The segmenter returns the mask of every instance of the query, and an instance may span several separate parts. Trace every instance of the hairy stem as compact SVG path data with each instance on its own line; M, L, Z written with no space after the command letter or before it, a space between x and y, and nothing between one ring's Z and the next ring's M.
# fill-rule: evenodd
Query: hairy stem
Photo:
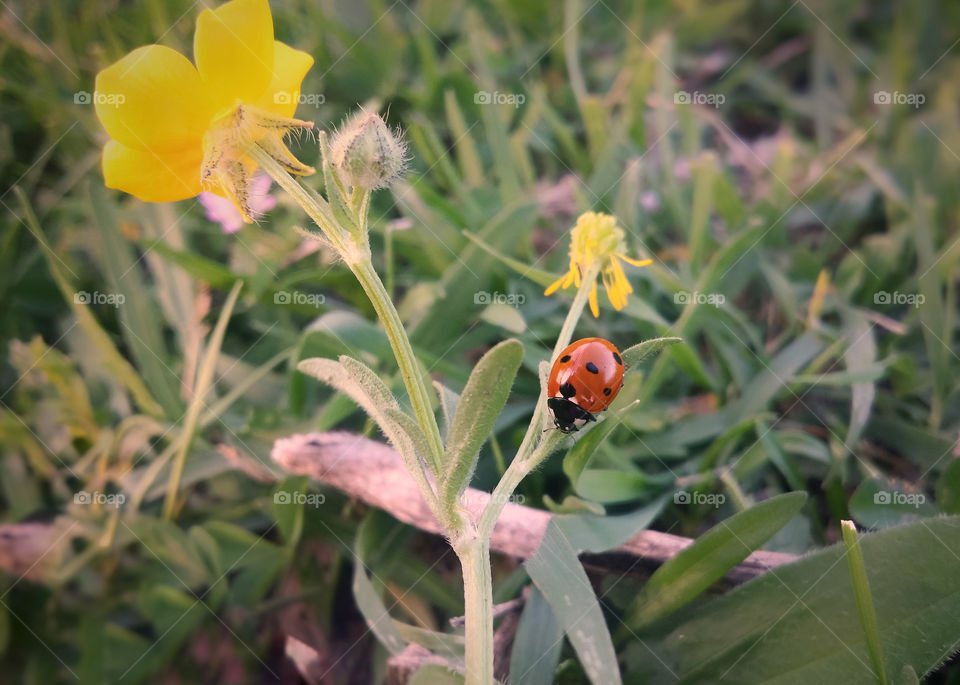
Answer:
M416 419L431 445L434 454L425 455L436 475L442 473L441 466L443 447L435 415L432 409L427 388L399 316L383 284L368 258L349 265L361 284L374 307L387 335L394 353L412 405Z
M457 546L456 551L461 562L464 585L465 625L465 685L490 685L494 682L493 623L492 582L489 548L489 537L472 537Z
M418 366L410 343L394 305L373 266L366 246L357 246L348 232L339 225L326 202L314 192L306 188L283 169L264 151L254 145L247 150L261 166L310 216L354 273L374 307L389 340L409 396L416 420L429 441L432 453L424 456L434 473L439 475L443 451L443 446L427 388ZM363 231L367 230L368 191L355 191L352 205Z

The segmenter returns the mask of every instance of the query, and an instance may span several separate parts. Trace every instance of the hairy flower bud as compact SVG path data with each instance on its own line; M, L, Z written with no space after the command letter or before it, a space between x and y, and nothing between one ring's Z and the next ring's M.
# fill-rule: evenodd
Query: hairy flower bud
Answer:
M347 121L330 143L330 161L347 183L356 188L371 189L387 186L403 174L406 166L406 146L401 138L399 130L391 131L379 115L361 110Z

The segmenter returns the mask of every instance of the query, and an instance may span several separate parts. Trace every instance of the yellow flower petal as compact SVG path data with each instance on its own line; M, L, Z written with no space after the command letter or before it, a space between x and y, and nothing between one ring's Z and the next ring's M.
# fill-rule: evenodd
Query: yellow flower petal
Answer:
M627 293L632 293L633 290L620 262L615 259L611 260L611 273L613 281L621 285L622 289Z
M157 45L148 45L135 50L97 75L95 83L95 105L97 115L110 137L129 147L156 150L181 150L199 142L211 117L200 76L187 58L168 47Z
M314 62L313 57L302 51L296 50L279 41L274 41L274 52L273 73L271 82L267 89L254 105L283 117L292 117L297 107L297 99L304 76Z
M617 256L618 257L629 264L639 267L647 266L652 263L652 259L650 258L639 260L630 258L622 254L618 253Z
M547 296L551 295L555 292L561 288L564 281L567 277L566 273L565 275L555 281L544 291L544 295Z
M590 291L589 300L589 304L591 312L595 318L599 318L599 310L597 298L597 287L595 283Z
M194 41L194 53L197 66L210 100L215 104L218 113L236 104L238 100L248 103L256 102L268 87L273 79L274 51L273 20L267 0L232 0L214 10L206 9L198 16Z
M103 172L106 186L124 191L146 201L161 202L175 201L195 196L201 192L200 168L202 157L202 151L199 146L178 152L157 154L149 151L128 147L115 141L109 141L104 149L102 158Z

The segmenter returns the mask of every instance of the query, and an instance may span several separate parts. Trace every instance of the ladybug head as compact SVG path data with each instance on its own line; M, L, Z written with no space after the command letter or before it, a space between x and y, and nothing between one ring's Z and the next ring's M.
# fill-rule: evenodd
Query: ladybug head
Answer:
M567 434L575 432L588 422L596 420L594 416L570 400L562 397L548 398L548 408L556 426L562 432Z

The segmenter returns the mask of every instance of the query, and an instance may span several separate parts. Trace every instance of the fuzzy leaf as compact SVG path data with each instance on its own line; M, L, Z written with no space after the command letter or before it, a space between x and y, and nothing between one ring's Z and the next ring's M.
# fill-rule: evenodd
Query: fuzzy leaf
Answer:
M297 365L300 371L330 385L356 402L377 424L401 456L407 469L417 482L423 493L432 492L422 465L422 455L418 452L417 443L397 421L396 412L400 412L399 405L379 378L361 362L342 355L341 360L347 360L349 371L342 362L321 358L304 359Z
M437 381L432 381L440 400L440 405L443 419L443 423L442 427L444 442L446 442L455 412L460 399L460 395L450 389L443 384Z
M626 368L630 369L634 367L642 361L658 353L665 348L674 344L681 342L683 339L679 337L662 337L645 341L626 349L622 353L622 357Z
M473 370L463 391L451 424L444 459L444 473L442 481L442 502L451 509L472 476L480 450L507 401L513 381L521 363L523 355L523 345L513 338L498 344L483 356Z

